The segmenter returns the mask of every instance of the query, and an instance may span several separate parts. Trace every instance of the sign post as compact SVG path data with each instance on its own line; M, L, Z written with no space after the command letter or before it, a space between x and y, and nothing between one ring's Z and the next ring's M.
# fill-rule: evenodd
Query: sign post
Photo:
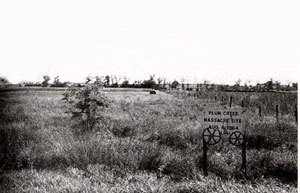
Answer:
M245 177L247 178L246 157L246 142L244 126L244 109L239 107L233 108L208 108L203 111L203 116L202 123L204 131L202 135L203 139L203 158L202 162L204 175L207 176L208 174L207 149L207 145L214 145L218 143L221 139L221 134L229 136L229 142L233 145L238 146L242 146L242 160L241 169Z
M209 175L208 174L208 169L207 152L208 150L207 145L214 145L220 142L221 138L221 134L217 127L209 127L204 130L202 135L203 139L203 154L202 158L203 170L205 176Z
M204 137L203 138L203 150L202 163L203 167L202 167L204 175L204 176L208 176L208 171L207 156L207 147Z
M244 175L244 176L247 180L247 172L246 157L246 140L245 138L242 144L242 161L241 170Z
M242 159L241 170L246 179L247 179L247 175L246 158L246 141L245 134L242 133L238 131L234 131L229 137L229 142L233 145L238 146L242 146Z

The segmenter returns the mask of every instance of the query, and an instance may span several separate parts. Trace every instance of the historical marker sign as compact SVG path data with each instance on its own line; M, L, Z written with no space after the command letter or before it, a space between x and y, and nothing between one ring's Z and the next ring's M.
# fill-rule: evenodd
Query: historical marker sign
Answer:
M234 131L243 131L244 129L244 112L243 108L208 108L203 111L202 124L204 129L209 128L217 128L224 134L229 134L233 132Z

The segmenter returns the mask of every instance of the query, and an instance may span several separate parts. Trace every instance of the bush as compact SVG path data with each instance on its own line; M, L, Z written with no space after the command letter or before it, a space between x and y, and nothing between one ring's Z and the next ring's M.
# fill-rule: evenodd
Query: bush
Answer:
M131 137L135 135L136 135L136 128L135 128L136 126L132 124L128 123L122 123L116 122L113 126L111 130L111 131L115 136L120 137Z
M161 166L161 170L162 174L170 176L171 179L175 181L180 181L188 178L192 178L195 174L197 170L196 164L195 160L191 157L175 155L171 154L172 155L168 155L163 158L163 165Z
M96 83L92 83L94 84L87 84L82 88L74 88L70 90L65 92L63 100L65 100L71 105L68 112L72 114L72 118L82 124L86 130L90 130L93 129L96 124L103 119L103 114L101 114L101 110L102 112L108 105L108 101L103 92L100 91L100 89Z
M159 138L158 140L160 144L170 146L168 147L173 147L176 149L186 149L188 146L188 140L186 139L185 138L180 131L173 129L169 129L160 132Z
M261 148L271 150L280 146L285 145L292 146L291 142L292 143L297 144L297 128L294 126L285 122L279 122L271 123L273 122L269 123L256 123L250 126L249 133L247 137L247 144L248 148L261 149Z

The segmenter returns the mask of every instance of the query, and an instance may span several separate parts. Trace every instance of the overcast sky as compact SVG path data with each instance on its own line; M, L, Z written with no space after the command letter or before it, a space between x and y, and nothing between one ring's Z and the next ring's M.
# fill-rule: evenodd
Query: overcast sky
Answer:
M129 1L69 1L58 0L44 1L19 0L0 1L0 76L4 76L14 83L25 80L32 81L42 81L42 76L48 74L53 78L58 75L63 81L67 80L81 82L89 75L108 75L128 76L130 80L147 79L151 73L171 80L184 78L192 82L202 82L206 80L217 83L233 83L240 78L243 82L250 79L253 84L266 81L272 78L285 83L289 80L297 81L297 69L300 62L300 28L299 1L254 0L248 1L235 0L183 1L177 2L173 0Z

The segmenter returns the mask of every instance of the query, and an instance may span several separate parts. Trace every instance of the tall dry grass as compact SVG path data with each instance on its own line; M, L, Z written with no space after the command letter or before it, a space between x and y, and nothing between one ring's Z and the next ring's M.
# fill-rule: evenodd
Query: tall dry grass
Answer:
M249 176L249 181L245 181L240 171L241 157L241 150L229 144L225 136L220 144L209 147L209 171L210 177L206 178L202 176L202 148L201 137L202 129L199 120L202 110L209 104L197 99L180 99L161 93L150 96L147 92L135 93L106 93L111 100L109 108L105 110L105 120L97 124L93 130L79 130L80 125L76 124L66 112L67 104L62 101L62 91L22 91L0 93L1 115L0 137L3 142L0 149L1 161L0 188L9 192L138 192L273 192L296 192L297 178L297 125L290 119L283 119L280 123L270 119L260 120L254 111L250 111L251 118L248 122L249 139L247 156ZM294 135L285 135L289 133Z

